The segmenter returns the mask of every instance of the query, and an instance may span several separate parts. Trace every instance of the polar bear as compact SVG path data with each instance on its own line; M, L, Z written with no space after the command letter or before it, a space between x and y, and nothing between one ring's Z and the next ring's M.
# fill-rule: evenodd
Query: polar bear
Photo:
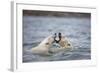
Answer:
M56 44L56 46L59 46L56 48L51 48L49 51L49 52L54 53L65 51L70 51L74 48L73 47L71 43L68 38L63 35L60 33L58 35L59 40L56 39L57 37L56 33L54 39L54 40Z
M49 51L48 53L50 46L51 48L52 43L53 45L54 40L52 35L49 36L42 41L38 46L34 47L30 50L32 50L32 53L36 54L49 55Z
M61 35L61 40L59 41L59 45L63 48L70 49L74 48L73 47L69 39L63 35Z

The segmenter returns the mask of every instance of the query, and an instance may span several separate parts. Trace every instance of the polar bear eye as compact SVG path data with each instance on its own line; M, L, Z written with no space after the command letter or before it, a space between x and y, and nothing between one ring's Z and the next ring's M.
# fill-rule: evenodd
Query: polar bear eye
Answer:
M46 45L49 45L49 43L46 43Z
M70 46L70 44L66 44L69 46Z

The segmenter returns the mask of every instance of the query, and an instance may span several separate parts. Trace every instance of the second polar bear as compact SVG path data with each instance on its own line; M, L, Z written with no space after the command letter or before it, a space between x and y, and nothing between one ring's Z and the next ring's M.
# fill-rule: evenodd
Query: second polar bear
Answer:
M59 34L59 40L57 40L55 39L57 47L58 46L60 46L56 48L52 48L51 47L50 52L55 53L63 51L70 51L74 48L73 47L71 43L68 38L63 35L60 33Z

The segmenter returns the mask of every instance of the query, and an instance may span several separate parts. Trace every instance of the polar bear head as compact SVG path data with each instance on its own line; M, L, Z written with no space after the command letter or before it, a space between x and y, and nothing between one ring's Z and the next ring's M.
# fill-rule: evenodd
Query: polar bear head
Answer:
M47 48L51 48L49 47L53 44L54 40L53 36L51 35L49 36L42 41L39 45L44 46Z
M54 39L56 43L57 43L63 48L72 48L72 44L71 44L69 39L62 34L60 33L58 33L58 37L56 33ZM57 37L58 39L59 40L56 39Z

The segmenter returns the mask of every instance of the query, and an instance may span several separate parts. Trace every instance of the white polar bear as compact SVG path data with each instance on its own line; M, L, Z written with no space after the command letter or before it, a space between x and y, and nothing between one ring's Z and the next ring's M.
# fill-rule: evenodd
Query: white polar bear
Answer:
M48 36L50 37L45 38L39 45L31 49L32 51L32 53L37 54L49 55L49 51L48 53L49 49L54 41L53 36Z
M59 44L62 48L70 49L74 48L73 47L70 41L67 37L63 36L62 36L60 41Z
M68 38L61 34L61 38L59 42L55 44L57 45L55 46L59 46L56 48L52 48L51 47L50 52L55 53L65 51L69 51L73 50L73 47L71 43Z

